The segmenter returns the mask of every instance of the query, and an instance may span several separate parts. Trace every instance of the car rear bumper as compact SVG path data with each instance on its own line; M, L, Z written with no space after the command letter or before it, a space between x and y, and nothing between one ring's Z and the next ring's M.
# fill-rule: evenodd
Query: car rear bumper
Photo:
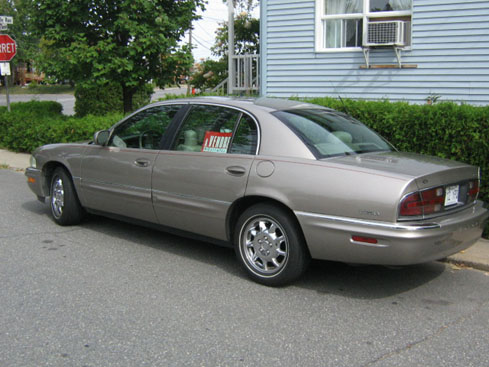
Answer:
M479 200L473 207L449 216L442 217L426 222L389 223L374 221L358 220L351 218L337 217L305 212L295 212L302 228L312 257L318 259L355 263L394 265L406 265L426 262L446 257L469 247L480 238L489 212ZM353 240L352 236L375 239L377 243L358 242Z

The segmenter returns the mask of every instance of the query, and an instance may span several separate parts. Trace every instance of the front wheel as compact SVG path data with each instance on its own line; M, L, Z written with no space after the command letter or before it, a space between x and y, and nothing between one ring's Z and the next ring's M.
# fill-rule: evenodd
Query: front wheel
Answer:
M247 209L239 218L236 227L234 237L235 250L238 259L252 279L262 284L270 286L280 286L291 282L300 277L307 267L310 258L305 243L302 233L296 220L285 210L277 206L266 204L258 204Z
M74 225L80 223L84 215L84 210L81 205L78 198L71 178L63 168L59 167L54 170L51 182L51 191L50 206L52 218L57 224L65 226L70 225Z

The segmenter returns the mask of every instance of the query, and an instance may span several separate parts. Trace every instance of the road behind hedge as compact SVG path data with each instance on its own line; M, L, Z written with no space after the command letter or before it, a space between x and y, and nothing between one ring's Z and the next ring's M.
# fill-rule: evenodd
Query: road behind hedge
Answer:
M62 104L63 108L63 114L68 115L74 115L75 96L71 94L10 94L10 102L27 102L32 100L45 101L56 101ZM162 97L166 94L184 94L187 90L185 86L180 87L182 88L168 88L163 90L157 89L152 97L152 101L155 101ZM0 106L7 106L6 95L0 95Z

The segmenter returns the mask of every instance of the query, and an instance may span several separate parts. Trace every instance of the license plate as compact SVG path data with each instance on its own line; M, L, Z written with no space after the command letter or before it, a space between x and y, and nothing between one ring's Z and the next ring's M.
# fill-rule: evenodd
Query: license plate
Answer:
M453 205L458 203L459 189L459 185L453 185L455 186L450 186L446 187L445 192L445 201L444 205L447 206Z

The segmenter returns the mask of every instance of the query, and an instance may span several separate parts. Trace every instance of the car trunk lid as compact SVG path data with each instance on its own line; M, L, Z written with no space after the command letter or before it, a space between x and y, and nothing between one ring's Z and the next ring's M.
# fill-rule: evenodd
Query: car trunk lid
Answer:
M478 168L473 166L458 162L441 158L411 153L393 152L382 152L376 153L342 156L321 160L354 166L358 169L363 169L367 171L376 171L401 176L407 179L414 179L419 189L422 189L442 184L448 184L462 180L474 179L478 177Z
M418 205L422 207L421 212L411 211L406 211L410 216L399 215L399 220L425 219L449 213L466 207L474 202L478 192L479 168L451 160L411 153L389 152L383 152L337 157L328 159L327 161L356 167L356 169L399 176L411 182L405 188L402 199L413 193L421 193L416 197L412 197L413 202L408 205ZM430 200L434 203L428 211L428 204ZM433 195L439 195L433 199Z

